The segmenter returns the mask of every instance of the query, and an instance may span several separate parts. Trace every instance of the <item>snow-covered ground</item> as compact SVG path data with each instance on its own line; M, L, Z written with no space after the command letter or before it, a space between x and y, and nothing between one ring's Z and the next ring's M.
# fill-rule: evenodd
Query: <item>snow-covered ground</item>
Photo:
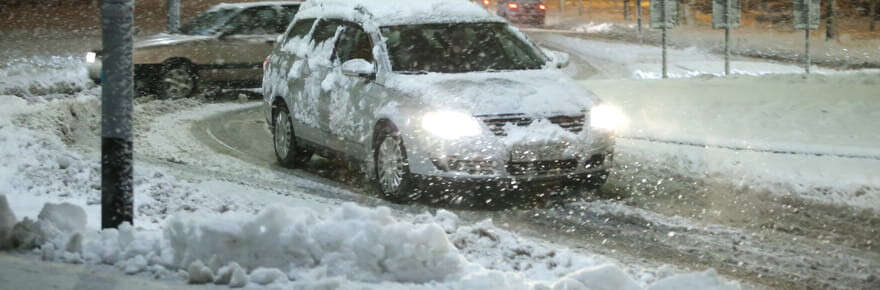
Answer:
M593 90L605 100L619 106L628 118L628 126L619 133L618 150L633 159L624 162L640 161L645 164L714 180L724 180L738 185L770 190L781 195L794 194L825 202L875 209L880 208L880 137L874 125L880 122L880 103L877 98L880 87L880 74L854 74L845 76L814 77L806 80L796 75L783 75L763 77L739 77L731 79L699 79L660 81L585 81L584 86Z
M626 119L619 133L618 151L624 163L641 165L643 169L670 171L686 176L725 182L784 195L793 194L822 202L875 209L880 208L880 178L877 174L880 163L880 137L873 125L880 122L878 95L880 88L880 71L874 69L848 70L814 69L814 74L808 77L801 74L802 68L795 65L738 57L732 61L734 76L723 78L723 58L697 48L669 49L671 80L659 80L660 48L605 40L586 39L539 32L532 34L532 38L549 47L565 50L590 67L582 84L607 102L619 107Z
M97 103L93 91L86 91L72 99L30 102L14 96L1 96L4 105L0 119L0 144L3 148L0 163L0 218L0 246L24 249L38 247L32 252L48 261L112 266L123 273L194 283L307 288L454 289L591 289L596 287L612 289L671 289L694 286L739 288L711 271L688 274L671 267L653 268L636 265L621 265L613 258L571 250L556 244L517 236L486 221L474 224L463 221L449 211L410 213L383 207L365 207L350 203L343 204L300 192L273 199L247 197L273 195L260 188L195 173L184 174L172 167L157 167L148 152L137 153L140 163L136 170L135 227L126 225L117 230L98 231L100 185L95 147L84 140L94 137ZM136 125L141 133L137 137L143 144L168 131L151 126L161 123L162 115L181 113L195 115L201 105L193 101L149 101L139 104ZM191 154L168 162L187 164ZM228 104L223 110L234 110L242 105ZM71 117L79 119L76 124L63 123Z
M804 34L802 30L793 30L787 25L780 27L755 26L741 27L731 31L730 50L735 55L777 60L788 62L802 63L805 52ZM848 68L880 67L880 41L875 34L864 31L843 31L838 39L831 41L825 41L824 30L812 31L810 54L814 63L829 67ZM640 36L634 18L629 22L568 18L561 21L554 19L548 22L550 29L542 28L531 28L532 31L549 30L582 37L622 40L634 43L645 43L657 47L661 42L661 30L651 29L646 18ZM717 54L724 54L724 31L712 29L708 22L697 25L684 25L668 30L668 42L670 46L679 48L694 47ZM859 21L854 18L845 21L854 22Z

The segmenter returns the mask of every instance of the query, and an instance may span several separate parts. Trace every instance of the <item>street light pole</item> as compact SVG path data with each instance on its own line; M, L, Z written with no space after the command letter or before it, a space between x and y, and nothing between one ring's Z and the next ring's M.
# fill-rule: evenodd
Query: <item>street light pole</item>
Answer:
M133 223L133 192L132 131L131 118L133 107L132 103L133 95L132 32L134 1L130 0L104 0L101 8L103 52L102 79L102 152L101 156L102 188L102 228L115 228L124 222Z

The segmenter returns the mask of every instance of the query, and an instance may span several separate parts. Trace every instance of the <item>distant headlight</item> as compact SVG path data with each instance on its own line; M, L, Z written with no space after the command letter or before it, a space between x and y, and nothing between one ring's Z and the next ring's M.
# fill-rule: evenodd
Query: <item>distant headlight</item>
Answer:
M618 108L608 104L600 104L594 107L593 107L590 113L590 123L593 128L604 130L612 131L620 129L625 122L625 117L621 110Z
M85 59L86 63L93 63L96 61L97 55L95 52L87 52L85 56Z
M463 137L474 136L480 134L481 130L479 123L475 118L465 113L450 111L439 111L426 113L422 120L422 128L436 136L446 139L455 139Z

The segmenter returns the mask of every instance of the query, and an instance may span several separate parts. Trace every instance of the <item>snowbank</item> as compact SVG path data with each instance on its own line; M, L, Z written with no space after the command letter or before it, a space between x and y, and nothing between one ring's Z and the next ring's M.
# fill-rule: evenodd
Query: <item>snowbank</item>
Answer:
M667 277L645 288L616 265L609 263L578 269L552 282L525 279L521 273L488 269L476 263L467 261L449 238L446 231L472 231L472 228L456 226L457 217L444 210L435 215L422 215L422 221L410 222L393 217L389 208L366 208L349 203L328 212L319 212L306 208L269 208L256 215L235 214L227 215L188 215L176 216L169 220L161 232L136 229L125 223L119 228L94 232L75 226L70 222L85 218L83 209L71 204L49 204L45 205L37 221L26 219L14 225L12 237L2 241L23 248L39 247L43 260L79 263L114 265L126 274L149 273L156 277L173 277L181 275L191 283L227 284L233 287L249 285L288 285L305 288L331 285L344 288L355 287L378 289L533 289L656 289L671 289L685 285L698 285L715 289L739 289L736 284L723 281L713 271ZM13 215L8 208L1 207L0 216ZM68 221L63 217L76 217Z
M88 88L93 85L92 81L88 78L87 71L80 57L72 56L52 56L50 57L38 57L14 59L0 65L0 95L15 95L24 97L43 96L60 96L80 91Z
M100 121L99 113L100 104L94 95L84 94L78 96L47 102L29 104L23 99L13 96L0 96L0 103L5 104L0 109L0 194L6 194L11 203L17 204L23 216L36 217L44 203L61 199L86 208L97 208L100 203L100 176L99 157L91 153L68 149L68 145L98 148ZM161 169L143 164L135 169L135 215L143 222L139 226L155 228L171 214L176 212L221 211L235 210L239 205L226 198L219 198L208 193L189 182L184 182L166 174ZM160 100L154 104L139 105L135 115L160 115L166 112L191 106L190 101L183 101L183 105L174 105ZM140 132L150 129L146 127L146 117L135 122ZM86 222L93 228L100 224L96 216Z

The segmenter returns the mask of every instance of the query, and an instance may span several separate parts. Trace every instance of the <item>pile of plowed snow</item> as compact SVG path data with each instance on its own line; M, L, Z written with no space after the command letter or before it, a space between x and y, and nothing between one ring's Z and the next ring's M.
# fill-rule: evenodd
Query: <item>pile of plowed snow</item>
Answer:
M63 199L87 208L99 207L101 197L100 160L96 153L100 138L100 104L95 96L84 94L78 96L53 101L28 104L26 100L13 96L0 96L0 103L4 104L0 109L0 193L7 193L11 200L19 202L27 213L36 213L45 202ZM155 227L169 215L176 212L227 211L237 208L240 204L208 193L196 187L197 183L182 181L165 173L161 168L143 165L137 167L134 175L136 202L135 213L139 220L146 221L142 226ZM180 110L197 105L196 101L179 101L173 105L167 101L158 101L140 106L136 111L136 115L143 115L136 124L146 124L151 116L160 115L175 108ZM84 150L69 150L70 145L81 146ZM91 224L100 224L94 219Z
M77 206L67 203L45 205L36 221L26 218L18 223L4 195L0 196L0 246L7 248L38 248L43 260L79 263L112 265L127 274L149 273L152 277L178 277L194 284L210 283L240 287L248 285L271 285L302 288L435 289L678 289L698 287L702 289L739 289L736 284L724 281L712 271L671 276L647 285L641 284L614 264L609 263L580 268L549 281L531 280L516 271L492 270L465 259L453 243L441 223L456 232L459 228L448 223L456 218L450 213L442 211L435 215L424 215L421 222L411 222L395 219L388 208L365 208L350 203L324 213L305 208L271 207L256 215L234 214L181 215L169 219L160 232L139 230L126 223L116 229L90 231L85 229L86 211Z
M13 95L30 98L35 96L52 97L64 97L70 94L84 90L95 85L89 78L87 71L80 57L72 56L52 56L50 57L36 57L13 59L0 64L0 95Z

